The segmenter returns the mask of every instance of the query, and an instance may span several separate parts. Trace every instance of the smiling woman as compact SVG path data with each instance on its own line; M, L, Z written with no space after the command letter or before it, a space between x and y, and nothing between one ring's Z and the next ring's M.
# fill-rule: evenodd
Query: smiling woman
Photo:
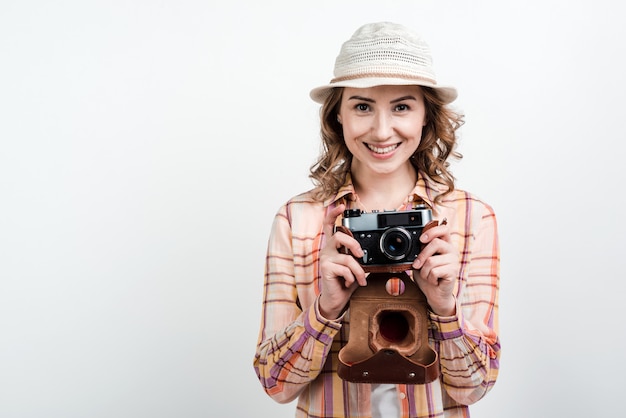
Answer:
M423 121L419 127L418 147L412 155L413 163L434 181L445 186L451 191L454 187L454 179L449 170L449 157L460 158L460 154L454 151L457 139L455 133L463 122L463 117L445 106L450 98L427 86L407 85L386 85L360 89L350 88L333 88L328 94L321 110L322 122L322 141L327 152L321 155L311 171L311 177L318 182L317 197L323 200L333 195L345 180L345 176L352 167L353 155L344 137L347 133L340 114L341 99L347 95L350 102L362 99L364 103L349 103L358 107L363 116L372 114L372 98L366 99L359 95L349 95L350 91L360 91L360 94L385 87L390 92L394 89L408 89L408 96L401 94L393 98L388 99L394 115L400 116L405 115L403 119L407 119L407 115L416 115L413 107L424 108ZM399 103L403 106L391 106L397 100L409 100L409 96L415 98L413 102ZM362 129L372 129L376 127L371 125ZM446 90L449 97L453 94ZM344 89L349 92L344 94Z
M447 107L457 96L455 88L437 85L429 50L420 37L402 26L387 22L362 25L342 47L335 65L335 78L327 85L311 90L311 97L321 105L321 133L324 152L310 170L317 187L286 202L276 214L267 249L263 310L254 367L266 392L279 403L298 399L296 417L429 417L433 416L466 417L470 405L480 399L493 387L499 370L500 347L498 333L499 249L495 215L490 206L469 193L455 188L454 178L448 169L448 158L455 157L456 133L464 118ZM367 265L370 248L346 229L346 217L369 213L366 218L387 219L387 211L400 212L420 210L437 221L404 236L416 250L405 259L394 254L374 266ZM355 353L350 335L367 335L359 289L380 289L388 289L379 308L373 337L381 349L361 364L343 363L342 350L349 347ZM385 363L390 375L376 378L368 367L355 379L344 370L367 363L383 352L397 359ZM417 381L409 358L419 347L436 353L425 367L427 377ZM363 236L374 236L386 228L379 222L371 222ZM379 287L380 272L403 272ZM402 296L402 309L388 307ZM392 225L402 231L405 225Z
M409 161L419 146L422 134L422 128L425 124L425 106L420 86L377 86L364 89L344 88L343 94L345 98L341 103L337 118L343 129L344 142L352 157L351 171L353 182L359 193L364 209L378 207L384 209L395 209L405 200L408 190L412 189L417 179L415 171ZM376 199L376 181L387 183L387 187L397 188L396 196L384 196L384 201L363 201L364 197L368 197L367 190L371 188L374 194L370 197Z
M305 210L311 202L330 202L353 185L352 160L336 118L345 88L370 88L373 77L354 72L363 66L338 63L339 74L331 74L341 44L363 23L388 19L417 29L428 39L435 59L436 77L398 64L423 92L427 120L435 122L436 142L430 145L426 125L412 164L418 168L417 193L435 208L456 207L467 198L447 191L446 171L454 173L454 187L483 197L496 209L501 246L500 332L504 357L494 390L470 407L473 418L624 416L619 402L626 373L626 335L623 330L626 224L619 192L624 188L624 135L619 122L625 115L626 31L619 3L613 0L575 1L358 0L270 3L262 1L28 0L0 2L0 370L0 417L172 418L293 417L296 404L280 405L264 392L265 386L277 400L295 397L289 386L302 383L300 397L325 402L321 415L349 416L355 404L383 405L367 398L368 387L337 380L334 370L341 338L355 337L353 296L342 320L324 327L300 313L311 313L311 296L324 291L318 256L323 244L320 220ZM486 302L488 284L474 277L480 255L474 246L469 264L463 265L458 303L471 316L471 303ZM483 318L463 316L463 336L492 345ZM382 315L380 332L395 341L406 334L402 315ZM260 354L261 386L252 366L262 308L267 319ZM271 223L281 207L271 244L280 257L269 256L267 283L262 278ZM437 399L457 390L444 373L438 385L429 385ZM397 403L416 394L393 385L384 387ZM452 239L458 241L465 223L447 216ZM457 131L452 130L450 108L464 115L465 124ZM379 69L381 85L408 80L394 75ZM389 294L407 293L408 282L389 283ZM439 355L454 356L449 344L435 341ZM451 149L463 153L463 160L436 158ZM280 207L292 197L313 187L312 194ZM356 195L351 188L344 202L354 208ZM318 165L320 117L324 150ZM449 81L458 89L459 97L441 87ZM586 367L588 358L600 362L601 367ZM460 347L473 347L471 340L459 339ZM484 242L484 233L468 239ZM342 409L342 396L352 404ZM287 235L290 219L295 235ZM314 164L314 182L307 177Z

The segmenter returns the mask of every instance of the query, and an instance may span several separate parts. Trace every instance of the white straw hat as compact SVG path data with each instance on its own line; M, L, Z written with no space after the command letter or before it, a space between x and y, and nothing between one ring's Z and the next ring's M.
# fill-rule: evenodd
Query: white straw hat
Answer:
M348 41L343 44L335 62L334 77L329 84L315 88L310 93L310 98L319 103L323 103L334 87L343 87L366 88L383 85L416 85L430 87L437 91L442 101L447 104L455 100L457 96L457 90L453 87L437 85L435 74L432 65L432 59L430 49L425 41L402 25L386 22L365 24L357 30Z

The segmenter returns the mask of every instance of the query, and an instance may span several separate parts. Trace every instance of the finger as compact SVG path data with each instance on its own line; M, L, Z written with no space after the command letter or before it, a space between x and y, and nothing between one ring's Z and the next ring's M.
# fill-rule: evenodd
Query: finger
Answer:
M420 242L424 243L428 243L432 241L437 238L439 238L449 243L451 238L450 231L450 227L446 224L440 224L440 225L433 227L429 229L420 236Z
M360 244L357 240L350 236L342 232L338 232L333 235L334 243L335 248L339 249L343 247L349 251L353 255L359 258L363 257L363 251Z
M434 239L436 240L430 242L422 248L420 252L414 261L412 267L415 269L423 268L424 264L432 257L435 255L448 253L450 249L447 243L439 239Z
M434 286L438 285L440 280L445 276L443 276L445 269L445 265L431 265L429 261L427 266L421 270L420 275L426 281L430 284Z
M420 280L425 283L426 283L430 286L437 286L439 281L438 278L434 272L435 271L429 267L431 266L425 266L420 270L418 275Z
M434 284L440 284L444 282L452 280L455 276L453 269L451 269L450 265L441 265L439 266L433 267L430 271L428 278L428 281Z
M333 235L334 229L336 222L338 216L344 212L345 208L345 204L340 204L335 207L330 209L327 213L323 222L323 232L328 236Z
M341 266L341 267L338 271L337 277L339 280L343 280L343 284L345 288L349 288L352 284L356 282L356 279L353 274L349 267L345 266Z
M354 284L359 282L357 278L352 271L348 265L335 264L335 268L333 269L332 276L331 280L338 280L342 281L345 288L349 288Z
M340 277L344 277L351 281L358 281L362 286L366 284L365 279L366 275L364 270L356 258L348 254L336 253L329 257L322 263L320 267L325 277L335 278Z
M358 261L352 255L340 255L334 259L333 265L330 269L335 277L343 277L350 280L350 282L356 281L362 286L366 286L366 275L364 270Z
M424 263L424 265L420 271L420 277L432 284L437 284L440 280L444 279L446 280L455 278L459 272L459 264L448 254L446 255L439 255L431 257Z
M349 260L346 261L349 268L355 278L357 282L360 286L366 286L367 284L366 275L364 270L361 264L352 256L348 256Z

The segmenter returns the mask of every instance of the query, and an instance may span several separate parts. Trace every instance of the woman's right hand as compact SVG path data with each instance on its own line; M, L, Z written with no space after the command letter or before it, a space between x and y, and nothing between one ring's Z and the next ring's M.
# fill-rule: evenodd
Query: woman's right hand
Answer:
M362 267L354 257L363 257L363 252L359 243L353 237L341 232L333 233L337 218L344 210L346 205L342 204L329 211L324 220L323 229L326 238L326 242L320 253L321 293L319 300L319 306L320 312L325 318L333 320L339 317L342 311L349 301L352 294L358 287L366 285L366 275ZM343 247L350 251L349 255L338 250Z

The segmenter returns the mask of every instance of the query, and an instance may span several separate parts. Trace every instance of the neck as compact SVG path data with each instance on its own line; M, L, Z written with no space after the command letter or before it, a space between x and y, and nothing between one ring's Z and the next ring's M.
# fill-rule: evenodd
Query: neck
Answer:
M404 203L407 197L414 187L417 181L417 174L415 168L409 164L406 169L399 172L385 174L357 172L352 171L352 179L355 190L364 210L369 212L373 210L395 210Z

